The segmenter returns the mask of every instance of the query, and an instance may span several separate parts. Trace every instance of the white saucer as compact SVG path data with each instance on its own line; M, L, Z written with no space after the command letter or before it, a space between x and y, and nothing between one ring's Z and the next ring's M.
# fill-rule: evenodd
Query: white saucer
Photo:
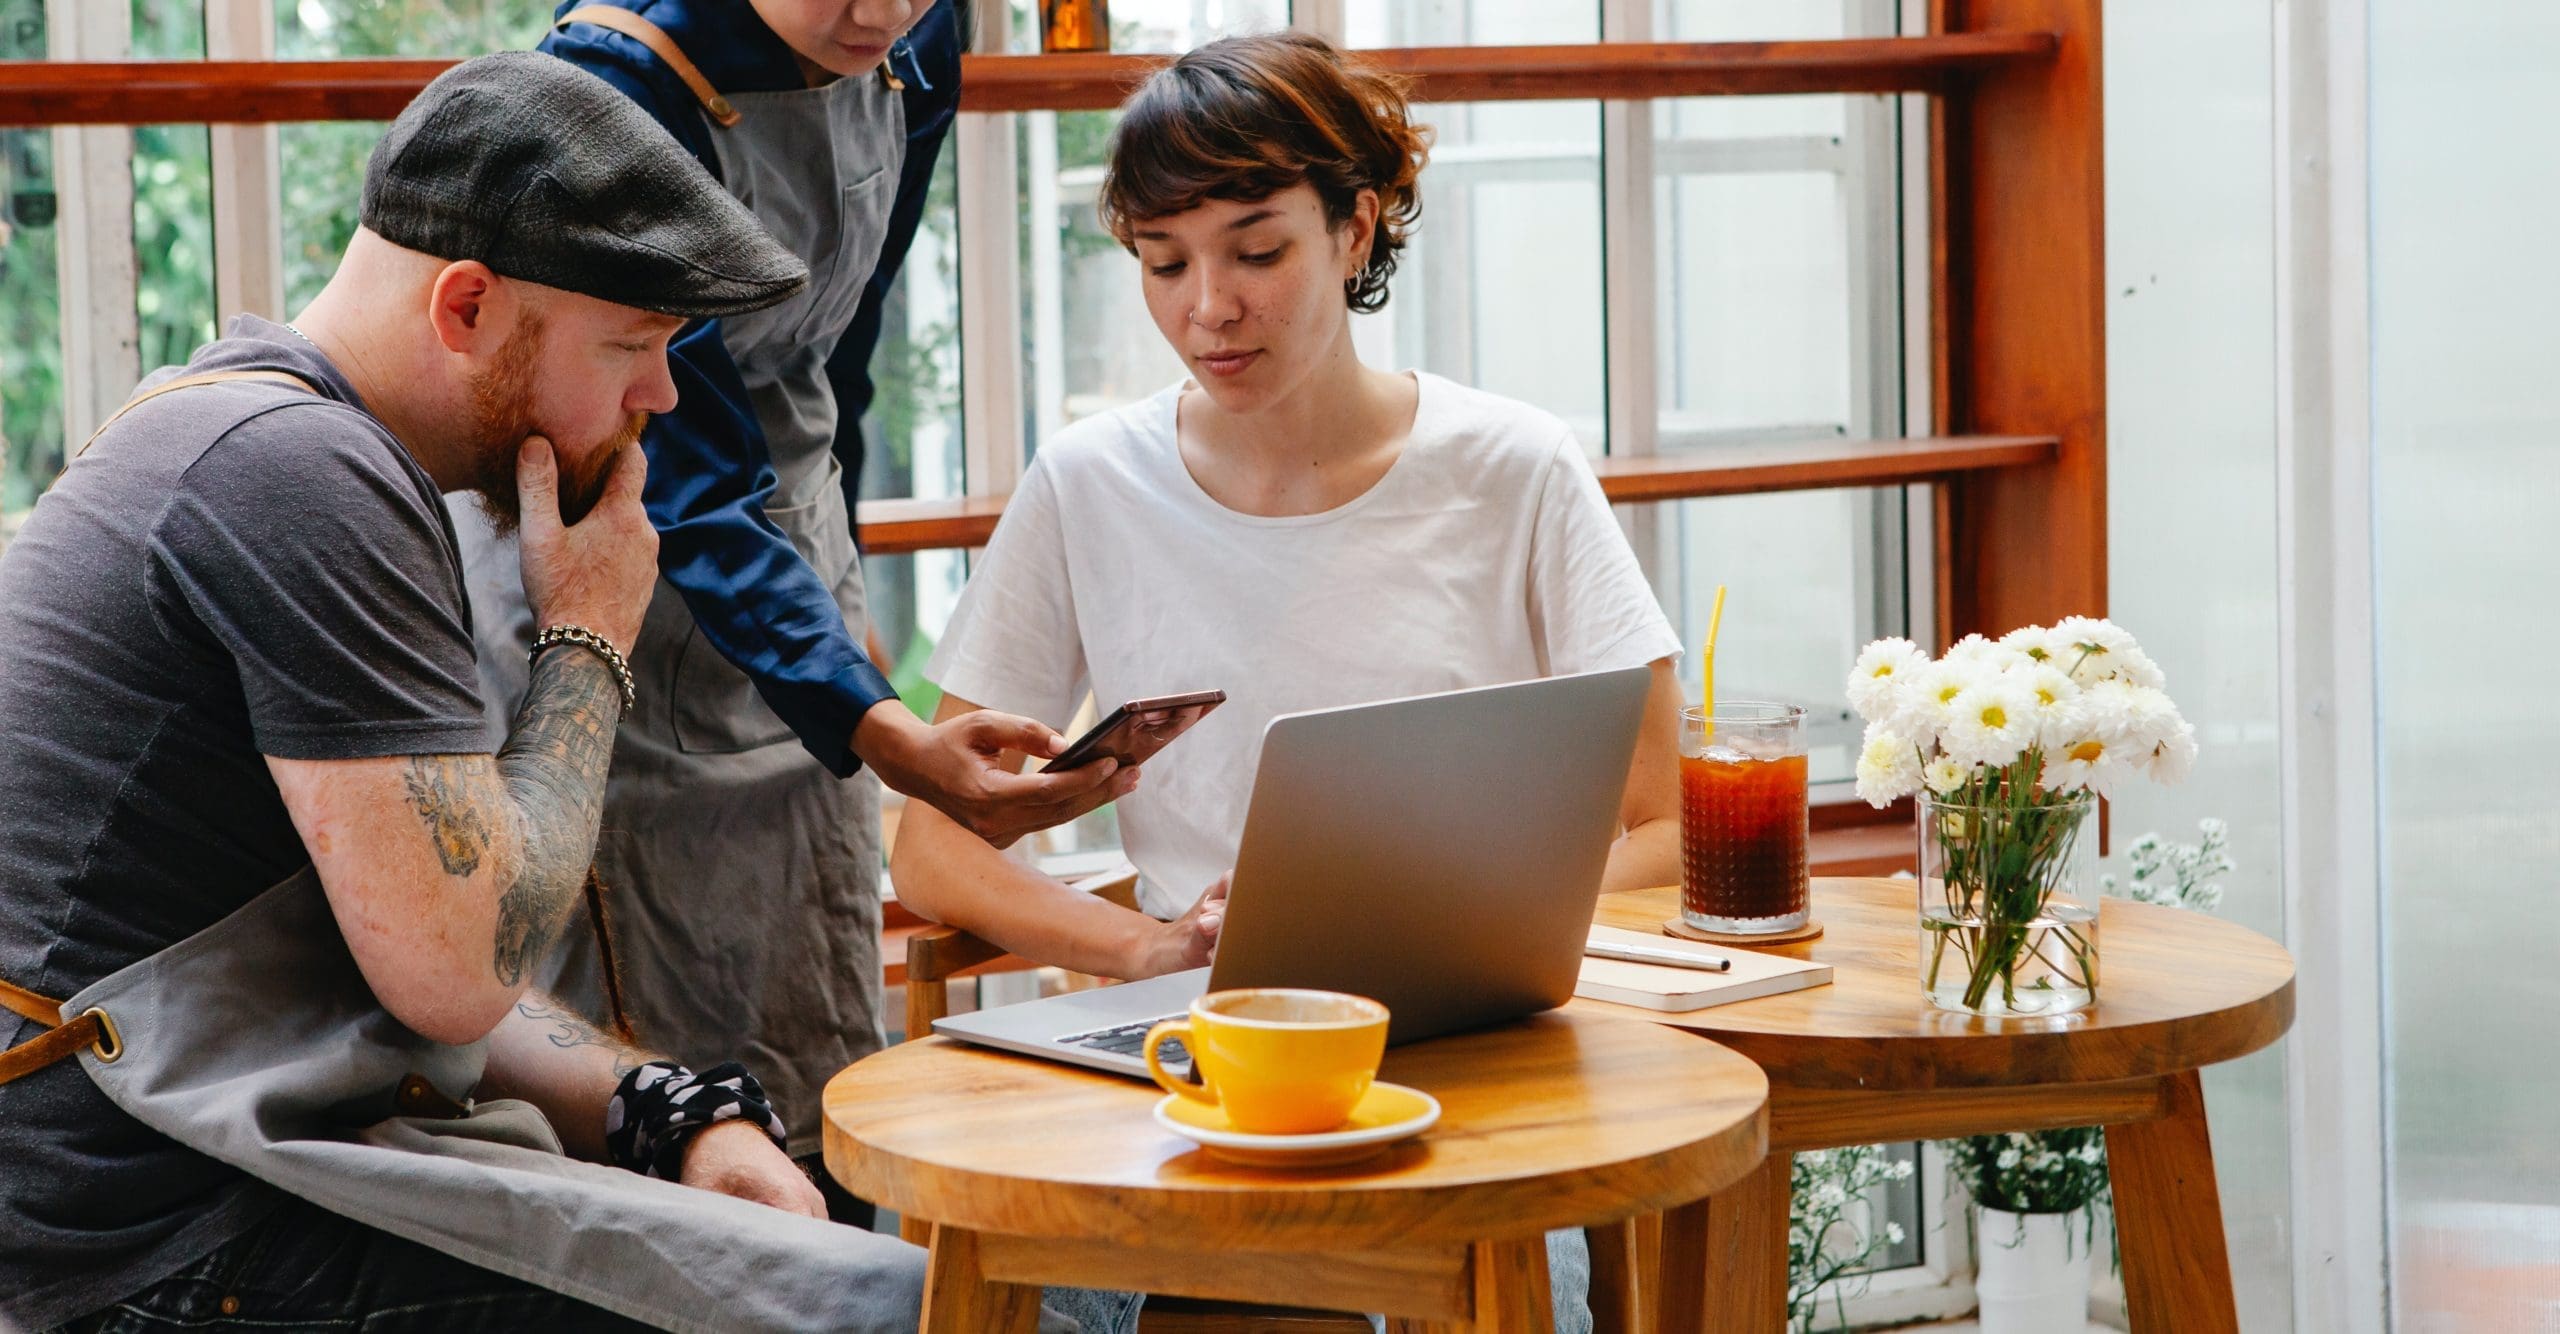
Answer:
M1256 1134L1235 1129L1222 1109L1169 1093L1154 1106L1154 1118L1163 1128L1201 1144L1212 1156L1249 1166L1301 1167L1339 1165L1368 1157L1435 1125L1443 1109L1430 1094L1401 1085L1376 1080L1340 1129L1320 1133L1287 1135Z

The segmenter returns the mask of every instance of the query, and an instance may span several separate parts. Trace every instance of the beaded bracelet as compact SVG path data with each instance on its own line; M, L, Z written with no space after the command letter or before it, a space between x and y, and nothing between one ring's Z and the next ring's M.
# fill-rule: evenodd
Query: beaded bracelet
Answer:
M612 1162L631 1171L668 1180L679 1180L685 1151L696 1133L723 1120L744 1119L759 1126L786 1153L789 1140L777 1111L767 1099L759 1082L734 1061L697 1073L667 1060L647 1062L624 1075L605 1111L606 1147Z
M624 713L628 713L637 701L635 681L624 656L611 642L592 630L573 624L557 624L541 630L535 637L530 654L536 660L546 648L558 644L571 644L588 649L602 658L615 676L622 698Z

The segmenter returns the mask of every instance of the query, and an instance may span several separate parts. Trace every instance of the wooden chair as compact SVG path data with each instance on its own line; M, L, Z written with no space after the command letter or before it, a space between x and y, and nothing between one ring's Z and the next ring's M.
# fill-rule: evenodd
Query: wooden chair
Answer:
M1586 1230L1592 1261L1591 1309L1596 1334L1653 1328L1639 1304L1656 1269L1661 1219L1656 1215ZM1017 960L999 946L957 928L933 925L907 937L905 963L906 1041L930 1033L933 1021L950 1014L949 982L964 975L1004 971ZM1370 1328L1363 1317L1330 1312L1151 1296L1143 1313L1143 1334L1363 1334ZM1076 882L1076 887L1135 911L1137 871L1127 867ZM929 1244L929 1225L901 1218L901 1236L918 1245Z

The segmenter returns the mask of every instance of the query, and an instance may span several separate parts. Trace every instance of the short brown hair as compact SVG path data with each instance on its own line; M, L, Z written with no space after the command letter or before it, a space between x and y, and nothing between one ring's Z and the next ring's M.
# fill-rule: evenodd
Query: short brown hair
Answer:
M1421 210L1417 176L1429 153L1430 130L1410 123L1403 82L1393 75L1352 63L1325 40L1298 31L1223 39L1193 50L1148 79L1123 105L1099 199L1102 220L1117 240L1134 251L1134 225L1184 212L1212 199L1255 202L1304 182L1314 187L1334 227L1350 219L1360 190L1375 190L1380 204L1375 234L1363 270L1345 286L1350 309L1368 313L1383 308L1398 255Z

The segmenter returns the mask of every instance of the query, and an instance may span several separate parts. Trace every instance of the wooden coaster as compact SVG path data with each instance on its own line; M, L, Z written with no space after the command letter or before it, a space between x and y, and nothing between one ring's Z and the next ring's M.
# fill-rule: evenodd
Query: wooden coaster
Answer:
M1819 921L1810 919L1802 926L1787 931L1753 934L1710 931L1690 925L1683 918L1675 917L1664 922L1663 929L1668 934L1685 939L1741 947L1760 947L1805 942L1821 937L1824 929Z

